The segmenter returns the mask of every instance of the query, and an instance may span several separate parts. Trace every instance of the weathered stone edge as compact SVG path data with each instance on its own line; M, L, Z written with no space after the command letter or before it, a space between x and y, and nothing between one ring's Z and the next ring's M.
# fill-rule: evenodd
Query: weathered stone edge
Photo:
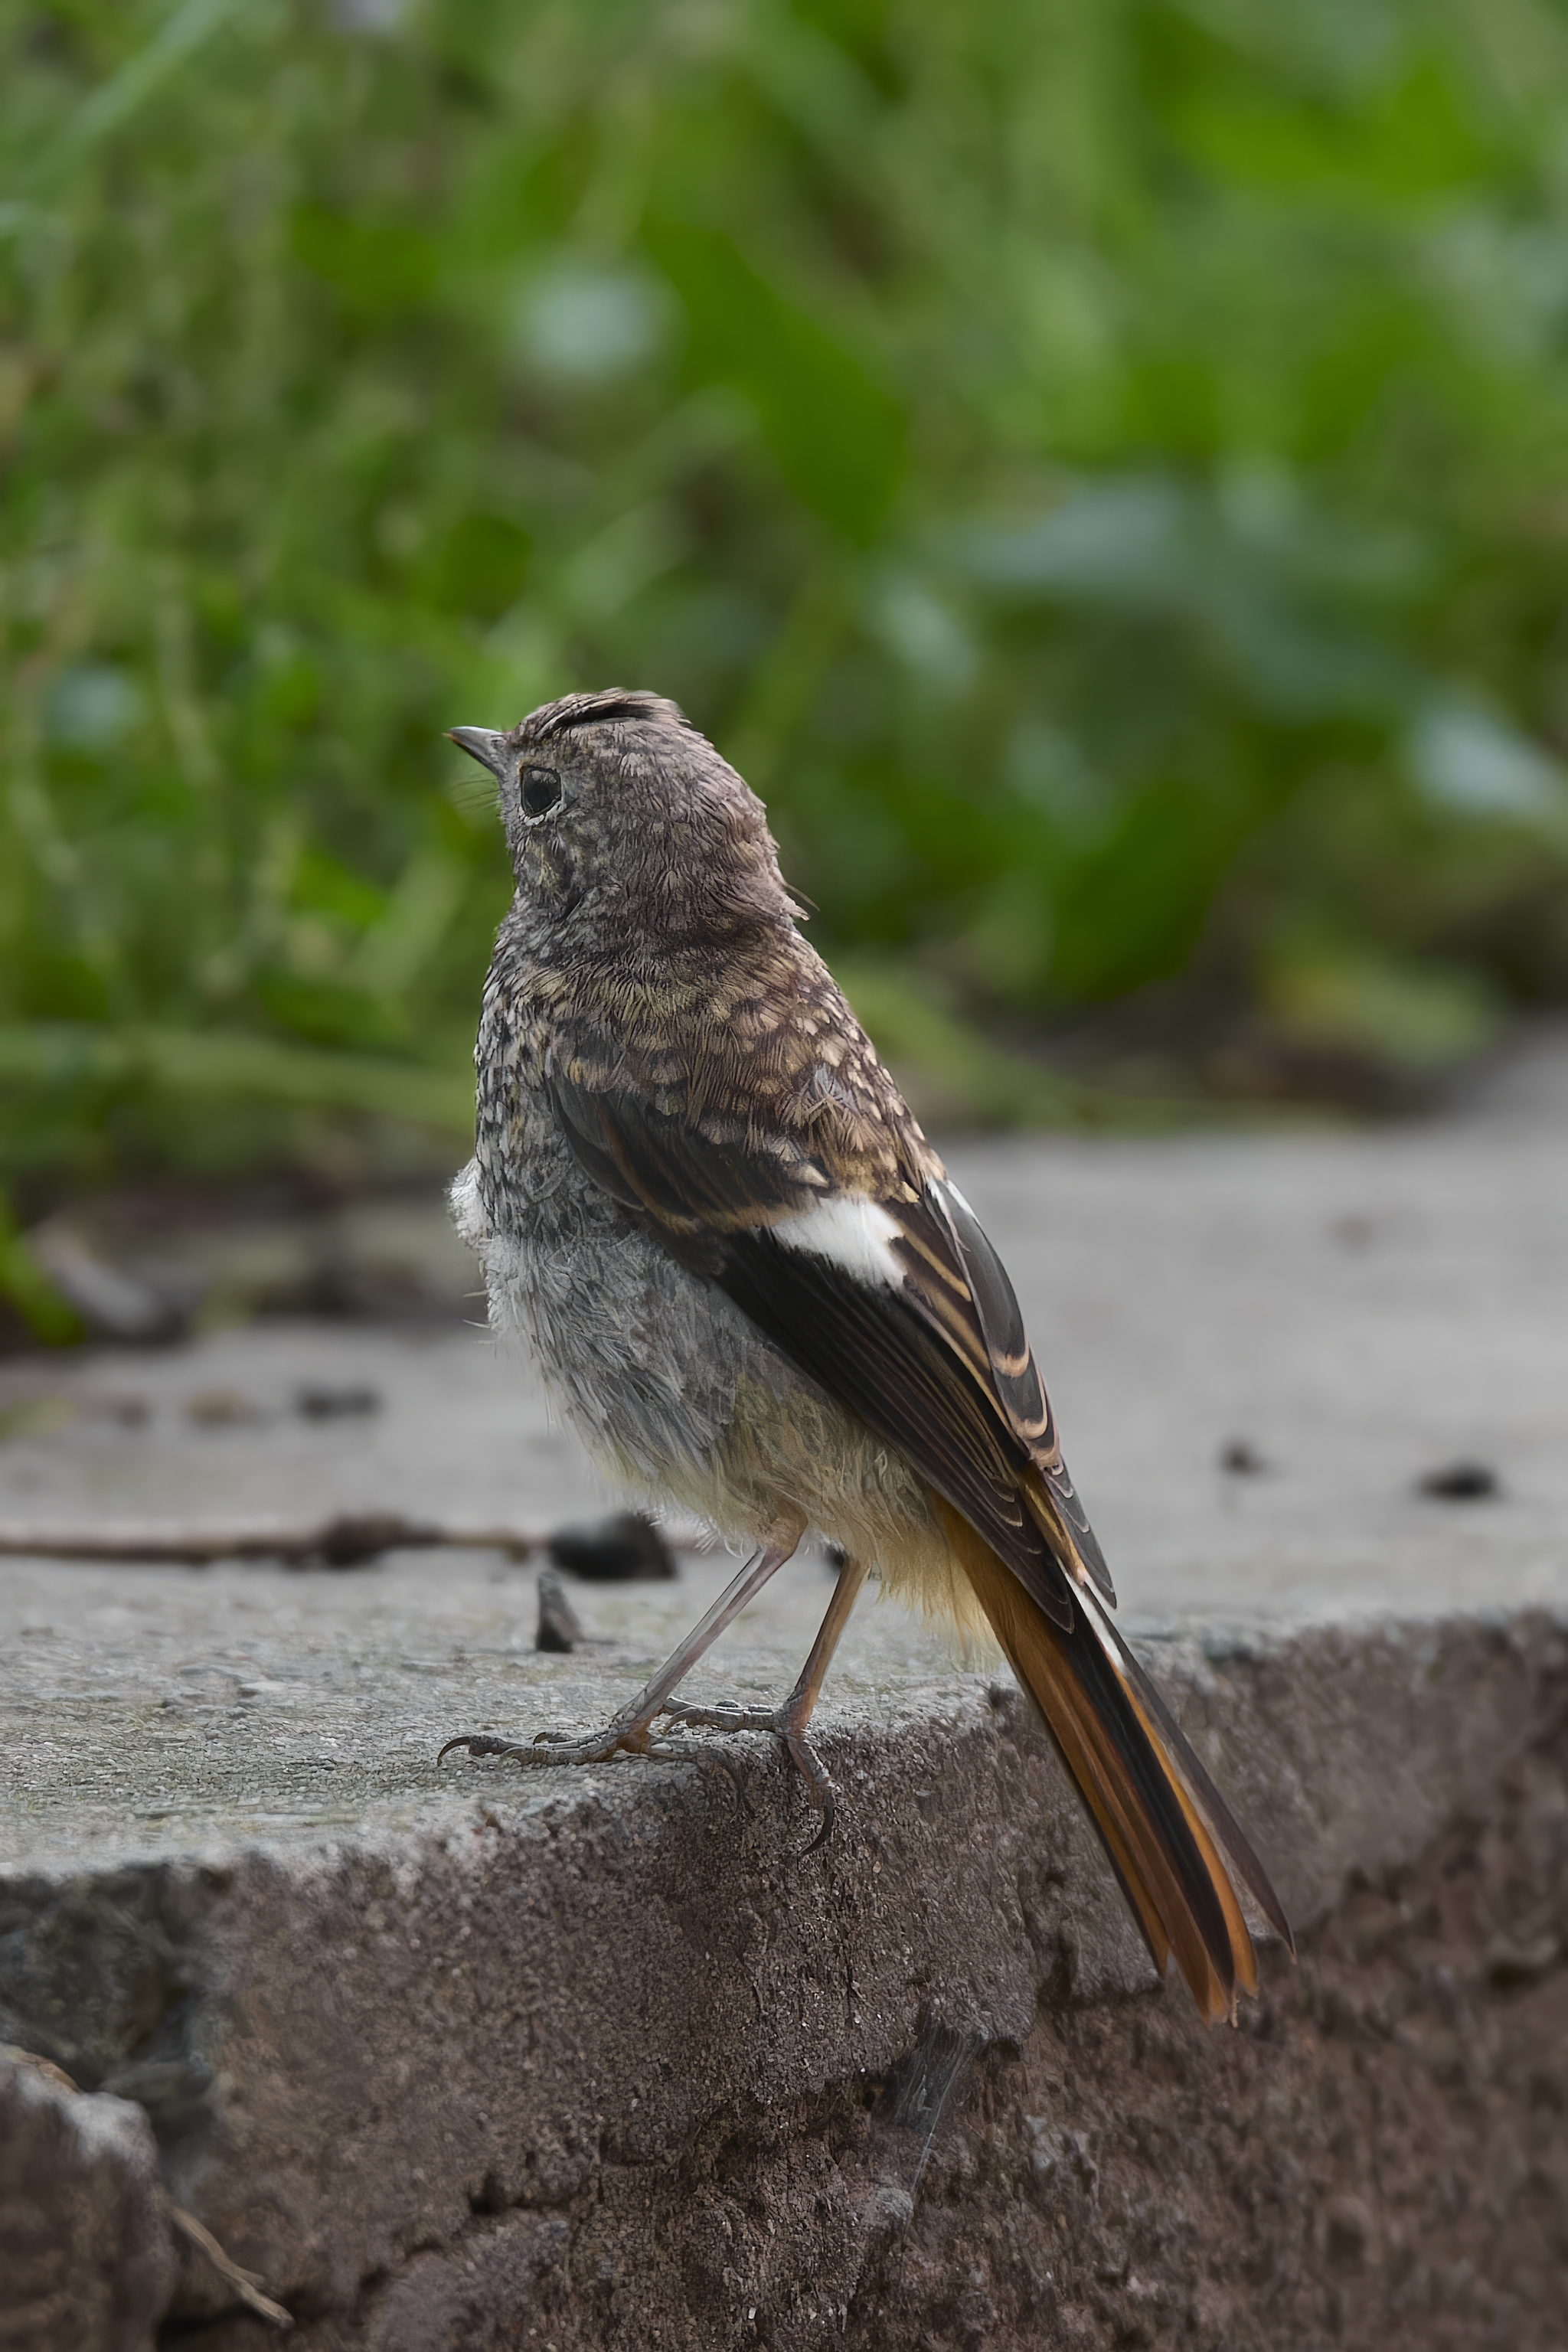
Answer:
M81 1873L60 1867L0 1882L0 2035L56 2057L82 2083L139 2099L157 2123L171 2188L277 2295L322 2311L351 2306L363 2280L471 2230L474 2214L560 2206L604 2163L669 2163L714 2113L784 2105L827 2084L887 2072L935 2021L986 2042L1022 2040L1040 1998L1090 2000L1148 1981L1149 1969L1032 1714L1009 1683L977 1683L958 1722L823 1738L846 1801L833 1844L805 1862L802 1809L769 1760L742 1765L744 1804L721 1776L675 1767L571 1782L543 1809L477 1775L444 1832L371 1845L342 1838L302 1859L264 1853ZM1250 1828L1299 1925L1328 1909L1350 1876L1408 1860L1458 1810L1480 1807L1556 1704L1568 1664L1563 1624L1531 1613L1234 1635L1180 1629L1145 1653Z

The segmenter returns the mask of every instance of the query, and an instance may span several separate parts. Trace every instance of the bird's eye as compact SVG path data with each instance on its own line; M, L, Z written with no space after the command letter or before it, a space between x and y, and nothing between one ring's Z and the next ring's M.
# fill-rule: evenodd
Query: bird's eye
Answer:
M545 768L531 767L523 771L521 779L521 798L525 815L532 819L542 818L559 806L563 796L562 780L558 772Z

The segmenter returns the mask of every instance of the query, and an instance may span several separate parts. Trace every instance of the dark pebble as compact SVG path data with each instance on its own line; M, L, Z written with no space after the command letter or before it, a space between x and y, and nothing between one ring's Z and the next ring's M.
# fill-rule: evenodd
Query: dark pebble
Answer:
M1500 1492L1500 1480L1492 1466L1479 1462L1462 1460L1431 1470L1417 1481L1417 1493L1430 1497L1450 1501L1464 1501L1496 1497Z
M339 1387L310 1384L296 1391L295 1408L300 1416L310 1420L324 1420L374 1413L382 1408L382 1399L378 1391L367 1385L353 1385Z
M603 1581L675 1579L679 1571L658 1528L642 1514L622 1513L591 1525L561 1528L549 1538L548 1549L554 1565L587 1580Z

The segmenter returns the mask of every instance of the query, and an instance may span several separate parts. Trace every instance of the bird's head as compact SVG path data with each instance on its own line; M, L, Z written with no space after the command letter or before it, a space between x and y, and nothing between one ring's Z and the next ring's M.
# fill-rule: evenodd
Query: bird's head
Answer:
M673 703L650 692L610 689L546 703L507 733L465 726L450 730L450 739L494 773L521 904L549 923L620 926L630 934L678 940L722 935L750 922L792 919L796 910L784 887L761 801Z

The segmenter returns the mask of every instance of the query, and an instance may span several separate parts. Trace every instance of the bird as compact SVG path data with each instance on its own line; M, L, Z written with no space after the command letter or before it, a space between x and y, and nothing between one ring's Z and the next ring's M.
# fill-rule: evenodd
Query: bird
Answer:
M536 1765L595 1764L617 1756L711 1758L713 1732L768 1731L800 1774L826 1834L836 1791L807 1730L834 1651L866 1580L999 1645L1041 1714L1161 1975L1174 1962L1205 2018L1236 2018L1238 1993L1257 1990L1256 1931L1294 1947L1285 1912L1248 1839L1115 1625L1113 1581L1064 1462L1055 1417L1004 1265L801 926L809 910L787 888L762 801L674 703L651 691L614 688L560 697L506 731L458 726L449 738L492 775L517 886L485 982L478 1038L475 1155L451 1189L456 1225L481 1259L493 1327L527 1343L547 1394L611 1484L700 1519L749 1559L636 1699L596 1731L522 1741L465 1732L443 1747ZM832 1597L793 1691L773 1709L692 1706L676 1696L689 1670L810 1533L841 1558Z

